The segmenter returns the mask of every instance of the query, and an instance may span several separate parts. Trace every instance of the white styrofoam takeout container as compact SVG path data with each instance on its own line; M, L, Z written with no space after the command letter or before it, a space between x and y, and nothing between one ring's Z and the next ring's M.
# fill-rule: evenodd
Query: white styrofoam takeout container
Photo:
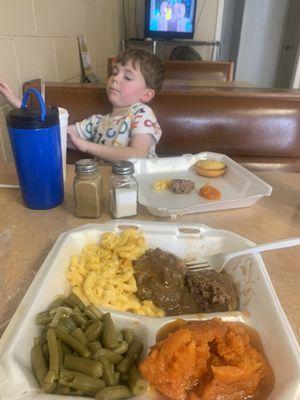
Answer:
M58 295L67 295L70 289L65 275L72 256L79 253L87 243L99 243L101 234L107 231L119 232L129 226L140 230L144 233L149 248L159 247L164 250L170 251L184 259L193 259L199 254L205 256L221 251L230 251L253 245L250 241L229 231L212 229L204 225L116 220L106 224L89 224L62 234L58 239L40 269L10 322L0 341L0 400L21 399L58 400L74 398L73 397L41 393L31 371L30 354L34 337L39 335L39 327L35 326L34 319L39 312L44 311ZM275 377L275 386L268 400L300 400L300 350L292 330L275 293L261 256L257 254L233 259L224 268L232 277L238 292L240 311L182 316L187 319L207 319L217 315L226 321L234 321L243 322L253 327L258 331L264 347L266 355L274 371ZM110 310L114 321L121 327L133 327L144 344L144 355L148 353L149 346L155 343L156 332L166 323L175 319L174 317L154 318L139 316L135 314ZM138 397L142 400L161 398L158 394L151 393Z
M240 165L224 154L209 152L203 152L194 155L189 154L178 157L173 157L149 159L131 159L135 166L135 176L138 182L139 191L138 198L139 203L145 206L151 214L160 217L164 217L228 209L235 208L249 207L256 203L261 197L271 195L272 187L245 168ZM158 192L152 189L151 185L154 181L160 179L189 179L195 183L195 189L188 194L176 194L168 190ZM196 161L210 159L224 162L227 166L227 171L223 176L216 178L208 178L200 176L196 173L195 166ZM221 193L221 199L214 201L205 199L198 194L199 189L208 182L219 189Z

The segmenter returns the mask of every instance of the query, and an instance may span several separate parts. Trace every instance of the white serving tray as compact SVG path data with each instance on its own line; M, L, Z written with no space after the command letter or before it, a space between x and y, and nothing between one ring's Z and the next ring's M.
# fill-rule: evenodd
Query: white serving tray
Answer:
M150 248L159 247L164 250L172 252L183 258L194 258L200 251L203 256L209 255L217 251L232 251L254 243L229 231L212 229L204 225L132 221L126 220L118 220L105 224L89 224L62 234L58 239L37 274L0 340L0 400L22 399L59 400L79 399L79 397L44 394L39 390L31 372L30 353L34 336L38 336L39 329L34 322L35 316L42 311L59 295L68 294L70 289L65 275L72 256L79 253L86 244L99 242L101 234L106 231L119 232L126 227L131 226L142 231ZM224 267L232 277L238 291L240 306L238 312L230 312L181 316L187 319L207 319L217 315L227 321L236 321L243 322L253 327L258 331L264 347L266 355L274 371L275 377L275 387L268 400L300 400L300 350L294 335L273 288L260 254L233 259ZM149 346L155 343L156 332L167 322L174 320L174 317L154 318L139 316L131 313L112 311L112 317L119 326L133 327L144 343L144 355L148 353ZM160 395L152 393L139 396L139 400L160 399Z
M139 191L138 198L139 203L145 206L151 214L160 217L164 217L203 212L246 207L252 206L255 203L262 197L271 195L272 187L245 168L240 165L227 156L222 154L209 152L204 152L193 155L189 154L178 157L172 157L152 159L132 159L135 165L135 176L138 182ZM195 188L190 194L175 194L168 190L157 192L150 187L154 181L158 179L175 179L175 178L192 180L195 184ZM200 176L196 173L194 165L197 161L203 159L212 159L224 162L228 167L226 172L223 176L216 178L207 178ZM221 199L217 201L213 201L205 199L198 194L199 188L203 186L207 182L216 187L221 191Z

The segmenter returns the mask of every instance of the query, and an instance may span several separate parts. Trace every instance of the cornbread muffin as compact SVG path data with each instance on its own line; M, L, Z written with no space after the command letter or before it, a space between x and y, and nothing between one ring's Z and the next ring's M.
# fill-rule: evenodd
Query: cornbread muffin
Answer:
M197 161L195 166L198 174L205 177L209 177L212 178L221 176L226 172L227 168L226 164L220 161L207 159L208 160L201 160Z

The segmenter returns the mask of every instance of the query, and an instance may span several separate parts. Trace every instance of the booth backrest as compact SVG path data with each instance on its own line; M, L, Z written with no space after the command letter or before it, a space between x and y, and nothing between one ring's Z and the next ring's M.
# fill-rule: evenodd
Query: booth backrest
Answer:
M229 81L233 80L233 74L234 64L233 62L211 61L164 61L165 73L165 79L176 79L199 80L214 80Z
M164 91L155 97L150 105L156 114L163 132L162 137L157 147L157 155L162 156L171 156L204 151L212 151L226 154L248 165L252 163L255 168L267 165L285 169L290 165L300 170L300 90L294 90L238 89L200 88L197 93L175 92ZM55 105L68 109L70 116L69 123L71 124L93 114L110 112L111 107L107 99L105 88L95 84L46 83L46 101L48 105ZM25 87L33 84L29 82Z
M220 61L172 61L168 60L164 61L165 75L165 79L207 80L233 81L234 66L234 62ZM111 76L112 72L112 67L116 60L116 57L108 57L107 60L107 76Z
M186 153L193 153L210 150L226 154L230 156L265 157L300 157L300 91L297 96L280 93L265 92L239 91L228 90L224 91L211 91L203 90L196 93L173 93L171 97L170 93L163 93L156 97L152 104L152 108L156 113L162 129L164 133L157 149L159 154L170 155Z

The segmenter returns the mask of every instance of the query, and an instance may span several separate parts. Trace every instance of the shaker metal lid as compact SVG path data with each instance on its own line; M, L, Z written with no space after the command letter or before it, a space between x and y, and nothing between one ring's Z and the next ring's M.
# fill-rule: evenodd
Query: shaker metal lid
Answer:
M55 126L59 124L59 113L57 107L46 107L46 116L45 121L41 121L41 112L39 108L26 108L28 107L12 110L6 115L7 126L11 128L22 129L38 129Z
M84 172L88 173L93 172L97 170L98 166L95 160L91 159L79 159L75 164L75 172Z
M130 174L134 173L134 165L132 162L124 160L120 160L122 161L117 161L112 164L112 172L117 175L123 175Z

